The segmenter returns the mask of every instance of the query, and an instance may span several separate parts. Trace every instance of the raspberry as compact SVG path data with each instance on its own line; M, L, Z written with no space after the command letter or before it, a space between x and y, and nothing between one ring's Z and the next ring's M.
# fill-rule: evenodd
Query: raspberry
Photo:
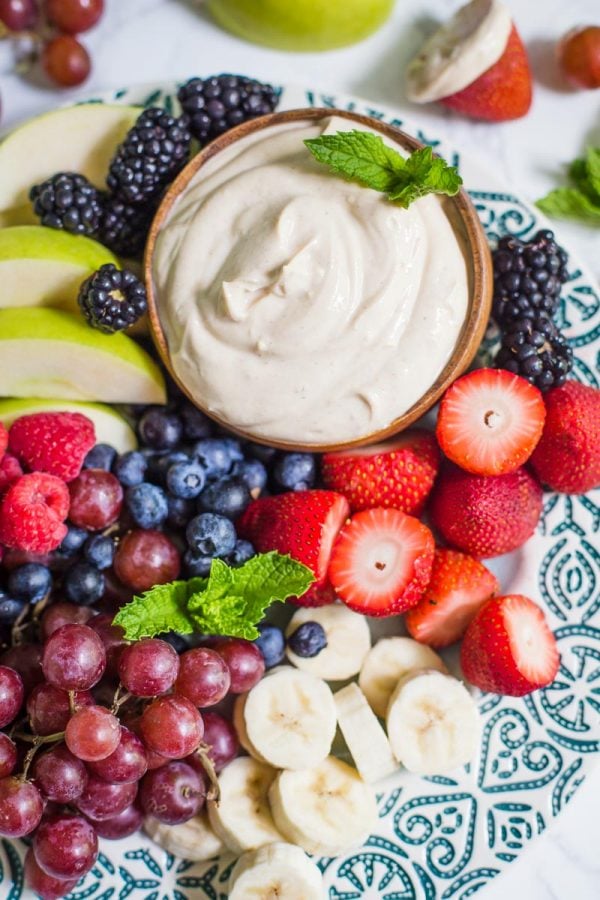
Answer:
M6 488L23 474L21 467L17 459L11 453L6 453L0 461L0 496Z
M8 432L4 426L0 421L0 461L3 456L7 448L8 444Z
M41 471L56 476L66 482L73 480L80 472L86 455L95 443L95 431L93 423L80 413L54 412L50 413L39 413L21 417L12 424L9 433L9 446L14 455L32 471Z
M67 527L63 524L69 509L69 492L65 484L55 476L42 473L32 473L24 475L12 484L5 493L0 506L0 542L7 547L39 553L46 553L57 548L67 533Z

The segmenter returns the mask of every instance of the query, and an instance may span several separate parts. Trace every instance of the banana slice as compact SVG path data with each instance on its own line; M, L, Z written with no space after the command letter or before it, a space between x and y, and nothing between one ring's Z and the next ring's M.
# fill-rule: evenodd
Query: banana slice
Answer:
M363 693L354 682L334 694L339 727L358 771L366 782L373 783L398 770L398 764L393 755L390 744L382 727L370 707Z
M184 823L175 826L167 825L150 816L146 817L143 824L144 831L154 842L167 851L178 857L193 861L204 861L212 859L224 853L226 849L224 844L210 826L206 809L198 815Z
M275 825L268 805L268 792L276 774L272 768L250 757L241 757L232 761L219 775L220 801L208 800L207 807L209 822L216 834L231 851L237 855L273 842L281 841L282 837Z
M377 807L373 789L361 779L356 769L330 755L313 769L301 771L282 771L276 778L269 791L271 810L276 825L289 841L298 845L309 853L331 857L339 855L362 845L377 823Z
M408 637L394 637L381 640L373 646L366 657L360 673L358 683L375 714L381 718L385 718L390 698L400 679L410 672L421 669L435 669L443 672L447 671L444 662L431 648Z
M308 673L287 666L279 668L264 678L246 695L243 707L243 719L247 740L262 758L277 768L306 769L315 766L329 754L336 729L336 712L331 690L325 682Z
M353 612L341 603L316 608L300 608L293 615L286 630L286 637L290 637L299 626L307 622L318 622L324 630L327 638L327 645L322 651L312 658L299 657L287 648L286 653L289 660L295 667L328 681L342 681L353 677L358 674L371 645L370 631L367 619L363 615Z
M237 862L231 874L229 886L229 900L274 900L279 897L288 900L325 900L326 895L321 872L299 847L286 843L275 843L244 854Z
M429 670L409 675L399 683L391 698L387 716L388 737L395 756L409 771L423 775L433 775L447 773L471 761L475 756L479 745L481 732L481 720L475 701L463 684L453 677L434 670Z
M265 763L268 762L258 752L248 738L245 722L244 713L247 694L243 694L236 697L233 708L232 721L241 745L248 754L258 760Z

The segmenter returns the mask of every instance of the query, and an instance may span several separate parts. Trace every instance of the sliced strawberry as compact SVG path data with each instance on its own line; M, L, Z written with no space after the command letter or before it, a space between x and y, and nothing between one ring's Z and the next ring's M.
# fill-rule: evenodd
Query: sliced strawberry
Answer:
M302 606L317 606L332 602L335 596L328 581L327 571L334 542L349 513L349 507L345 497L332 491L314 490L286 493L253 501L237 522L237 532L240 537L250 541L259 552L277 551L291 556L311 569L317 579L304 595L292 602Z
M502 475L515 471L530 457L541 436L545 418L545 406L540 390L521 377L502 369L483 368L471 372L456 380L447 391L440 405L436 433L440 446L447 457L466 471L483 475Z
M467 629L461 648L461 665L466 679L482 690L510 696L522 696L550 684L556 677L560 662L556 641L539 606L525 596L516 594L493 598L483 605Z
M338 596L353 610L371 616L386 616L404 612L418 602L429 581L434 555L434 540L430 530L417 519L394 509L376 508L356 513L342 530L334 546L329 569L330 580Z
M440 465L440 454L434 435L424 429L414 429L404 433L393 441L368 447L326 454L322 457L321 466L322 478L325 486L345 495L353 512L374 507L391 507L412 515L419 515L431 490Z
M450 549L436 549L434 558L431 579L421 600L406 613L405 622L409 634L415 639L436 648L446 647L461 638L470 622L483 603L499 591L498 580L481 562L470 556Z

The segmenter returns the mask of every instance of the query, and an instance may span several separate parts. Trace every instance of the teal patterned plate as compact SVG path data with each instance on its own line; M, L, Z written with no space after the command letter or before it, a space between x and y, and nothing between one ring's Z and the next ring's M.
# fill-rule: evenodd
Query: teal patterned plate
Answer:
M484 722L483 737L477 760L451 777L422 778L399 772L379 794L379 827L362 848L341 858L319 860L330 900L463 900L482 888L505 868L557 816L596 762L600 748L600 490L585 496L546 495L542 519L536 535L523 549L493 563L506 592L520 592L542 600L559 645L562 663L556 681L548 688L523 699L481 694L480 707ZM141 835L116 843L103 841L96 866L71 894L72 900L226 900L230 858L199 865L172 857ZM286 86L281 93L280 108L311 106L347 108L401 126L458 166L491 241L508 232L524 238L547 223L536 210L509 191L479 164L399 113L355 98ZM598 388L600 379L600 293L586 268L571 257L570 277L563 290L560 317L575 353L574 377ZM22 874L23 844L0 841L0 896L8 900L26 898ZM176 107L175 83L129 88L101 95L93 102L115 102ZM488 335L481 355L484 362L495 337ZM447 660L456 672L456 659Z

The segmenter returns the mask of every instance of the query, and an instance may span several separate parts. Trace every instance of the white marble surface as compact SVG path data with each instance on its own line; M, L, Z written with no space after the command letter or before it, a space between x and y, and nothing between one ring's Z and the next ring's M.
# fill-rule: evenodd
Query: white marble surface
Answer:
M101 25L84 38L93 55L94 69L90 82L77 92L60 93L10 74L11 57L7 46L0 46L0 88L3 126L89 92L133 83L237 71L280 82L293 82L353 93L409 111L402 87L402 70L432 20L446 17L459 4L453 0L399 0L389 23L376 35L356 47L323 54L290 54L251 46L219 30L194 0L106 0L107 13ZM484 156L514 190L533 201L555 185L567 163L589 142L600 145L600 91L572 92L560 85L552 50L556 39L575 24L600 24L600 0L507 0L530 51L536 79L534 105L526 119L498 126L471 123L437 109L412 107L410 113L451 136L457 145ZM593 900L600 897L600 833L597 808L600 798L600 766L577 794L559 820L522 857L484 891L487 900L498 900L511 896L518 900ZM574 225L560 224L560 233L600 277L600 232Z

